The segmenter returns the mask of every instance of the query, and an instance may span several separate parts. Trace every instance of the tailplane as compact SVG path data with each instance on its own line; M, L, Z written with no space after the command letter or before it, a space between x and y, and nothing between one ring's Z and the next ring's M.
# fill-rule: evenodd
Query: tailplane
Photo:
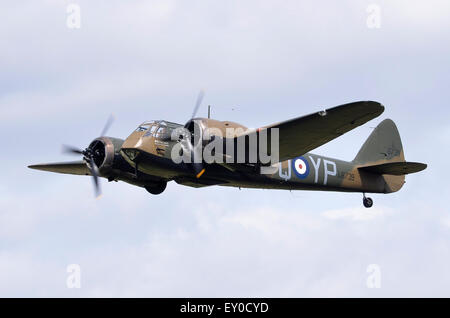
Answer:
M370 172L380 174L395 175L399 176L400 175L404 175L419 172L425 169L427 166L426 164L414 162L390 162L392 163L387 163L376 165L372 165L360 167L358 168Z

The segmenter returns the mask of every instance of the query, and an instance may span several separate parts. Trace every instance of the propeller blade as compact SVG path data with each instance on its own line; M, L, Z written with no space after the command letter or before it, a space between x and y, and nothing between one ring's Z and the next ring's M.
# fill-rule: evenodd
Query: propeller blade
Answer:
M84 155L84 151L83 151L78 148L72 146L64 145L63 146L63 153L75 154L80 155Z
M195 159L195 154L193 153L197 150L196 149L189 141L187 144L188 151L190 152L191 158L191 167L193 168L195 175L197 179L201 177L205 172L206 169L205 168L203 162L196 163L194 159Z
M99 180L99 170L93 158L93 156L92 156L88 159L90 159L89 164L89 166L88 166L93 178L95 194L96 198L99 198L101 194L101 192Z
M194 170L196 173L196 178L198 179L205 173L206 169L206 168L203 167L203 164L195 164L194 162Z
M102 131L100 136L105 136L107 132L111 126L115 119L114 115L112 114L111 114L108 119Z
M194 118L196 115L200 107L205 94L203 90L202 89L199 93L194 109L193 113L191 118Z

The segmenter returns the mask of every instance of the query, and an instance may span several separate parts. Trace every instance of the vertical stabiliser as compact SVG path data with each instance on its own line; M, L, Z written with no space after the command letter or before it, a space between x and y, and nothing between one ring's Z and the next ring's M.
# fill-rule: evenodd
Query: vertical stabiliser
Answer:
M360 167L365 167L397 162L405 162L404 154L401 139L397 128L394 122L389 119L385 119L376 127L361 148L353 161L354 164ZM395 192L401 189L405 181L405 175L400 175L382 174L385 181L385 193ZM371 173L360 170L363 178L365 173Z

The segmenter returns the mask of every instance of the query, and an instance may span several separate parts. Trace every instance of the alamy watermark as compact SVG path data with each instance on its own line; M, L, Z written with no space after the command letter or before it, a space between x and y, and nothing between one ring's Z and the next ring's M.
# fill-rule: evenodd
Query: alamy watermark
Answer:
M230 127L225 129L220 129L216 127L205 127L201 119L192 121L191 129L180 127L173 130L171 134L171 140L177 142L172 149L171 153L171 157L174 163L204 163L237 163L256 164L260 165L262 174L270 174L275 172L273 166L279 162L279 129L277 128L250 130Z
M67 266L66 270L69 275L68 276L66 280L66 284L67 288L72 289L80 289L81 287L81 266L77 264L71 264Z
M381 28L381 7L377 4L371 4L367 6L366 11L368 14L367 21L366 19L366 24L369 29L377 29Z
M66 26L70 29L80 29L81 27L81 9L79 5L74 3L72 3L66 6L66 12L68 15L66 21Z
M367 288L372 288L370 289L377 288L381 288L381 269L379 265L377 264L371 264L367 266L366 272L369 274L366 280L366 284Z

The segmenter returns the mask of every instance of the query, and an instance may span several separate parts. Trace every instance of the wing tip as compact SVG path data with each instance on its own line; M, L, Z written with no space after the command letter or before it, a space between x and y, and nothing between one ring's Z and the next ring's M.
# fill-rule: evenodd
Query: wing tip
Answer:
M385 107L382 103L375 101L367 100L369 101L364 101L364 103L373 109L375 113L379 113L380 114L384 112L385 108Z
M45 170L46 167L47 169L49 164L34 164L32 165L28 165L27 168L37 170Z
M49 170L48 170L48 166L45 164L33 164L35 165L31 165L27 166L27 168L35 170L44 171L51 171Z
M416 162L415 163L417 166L418 167L416 172L419 172L424 170L427 169L428 165L426 163Z
M380 115L384 112L385 108L385 106L381 103L376 101L368 100L360 100L362 101L358 101L345 104L328 109L325 111L334 111L334 110L338 111L345 108L352 112L355 111L363 113L361 114L366 114L375 116L374 118Z

